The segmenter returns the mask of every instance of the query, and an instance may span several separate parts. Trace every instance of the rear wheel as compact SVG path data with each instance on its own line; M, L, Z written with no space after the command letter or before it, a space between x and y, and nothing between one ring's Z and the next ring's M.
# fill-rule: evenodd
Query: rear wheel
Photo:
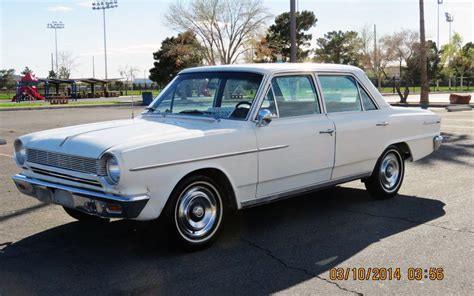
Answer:
M109 219L107 218L103 218L96 216L87 214L82 212L78 210L72 209L66 207L62 207L68 215L77 220L81 222L90 223L105 223L109 221Z
M165 209L164 215L170 232L177 241L182 245L189 248L199 248L207 246L215 240L220 230L224 214L223 196L224 192L221 186L217 182L205 175L195 175L187 178L178 184L170 197Z
M400 151L397 147L392 145L385 150L381 157L378 160L372 175L364 181L366 188L371 196L376 199L386 199L391 198L396 195L401 186L404 175L404 160Z

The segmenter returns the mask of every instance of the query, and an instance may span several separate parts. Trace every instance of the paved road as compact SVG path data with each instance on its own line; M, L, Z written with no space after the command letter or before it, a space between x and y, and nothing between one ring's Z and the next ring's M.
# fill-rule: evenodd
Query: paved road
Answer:
M353 294L376 295L388 294L409 295L471 295L474 288L472 277L474 262L473 188L474 112L447 113L441 110L443 135L448 139L441 149L422 161L407 165L405 181L398 197L387 201L375 201L370 199L359 181L331 189L239 212L226 222L223 234L215 245L208 249L192 253L185 253L168 244L159 224L149 222L117 221L97 227L84 226L72 220L58 206L45 206L17 192L9 177L18 171L10 157L12 140L21 134L43 129L108 119L130 117L128 108L95 108L70 111L60 110L48 110L1 112L0 117L0 138L5 138L9 144L0 147L0 295L41 295L64 294L76 295L109 294L217 295L290 294L349 295ZM329 279L329 270L333 267L401 267L402 276L401 281L334 281ZM408 267L443 267L445 278L440 281L407 281Z

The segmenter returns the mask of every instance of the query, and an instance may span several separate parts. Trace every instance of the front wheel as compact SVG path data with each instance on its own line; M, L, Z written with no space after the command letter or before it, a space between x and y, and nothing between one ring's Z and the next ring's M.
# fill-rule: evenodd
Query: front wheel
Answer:
M209 177L202 175L196 175L187 178L178 184L170 197L164 212L166 221L169 226L169 231L178 242L188 248L201 248L208 245L213 242L216 238L221 226L224 214L223 195L224 192L219 184Z
M372 197L376 199L387 199L395 196L400 188L404 177L404 160L398 148L392 145L386 149L382 155L378 160L372 175L364 181L367 190Z

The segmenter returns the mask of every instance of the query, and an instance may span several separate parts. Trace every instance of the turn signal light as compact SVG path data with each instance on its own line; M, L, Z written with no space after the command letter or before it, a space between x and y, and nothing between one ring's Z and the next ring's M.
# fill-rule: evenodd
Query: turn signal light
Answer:
M111 204L107 204L106 207L106 211L111 214L121 214L123 210L122 211L122 206L120 205Z

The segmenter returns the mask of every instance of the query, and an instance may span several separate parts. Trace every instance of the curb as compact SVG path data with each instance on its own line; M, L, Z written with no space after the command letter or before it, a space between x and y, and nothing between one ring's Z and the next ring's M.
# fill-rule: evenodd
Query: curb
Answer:
M106 107L125 107L130 106L131 108L132 104L131 103L125 102L125 103L103 104L78 105L71 105L49 106L41 106L35 107L31 106L27 107L11 107L1 108L0 106L0 112L3 111L15 111L36 110L61 109L85 108ZM134 104L134 106L142 106L140 102L139 104Z

